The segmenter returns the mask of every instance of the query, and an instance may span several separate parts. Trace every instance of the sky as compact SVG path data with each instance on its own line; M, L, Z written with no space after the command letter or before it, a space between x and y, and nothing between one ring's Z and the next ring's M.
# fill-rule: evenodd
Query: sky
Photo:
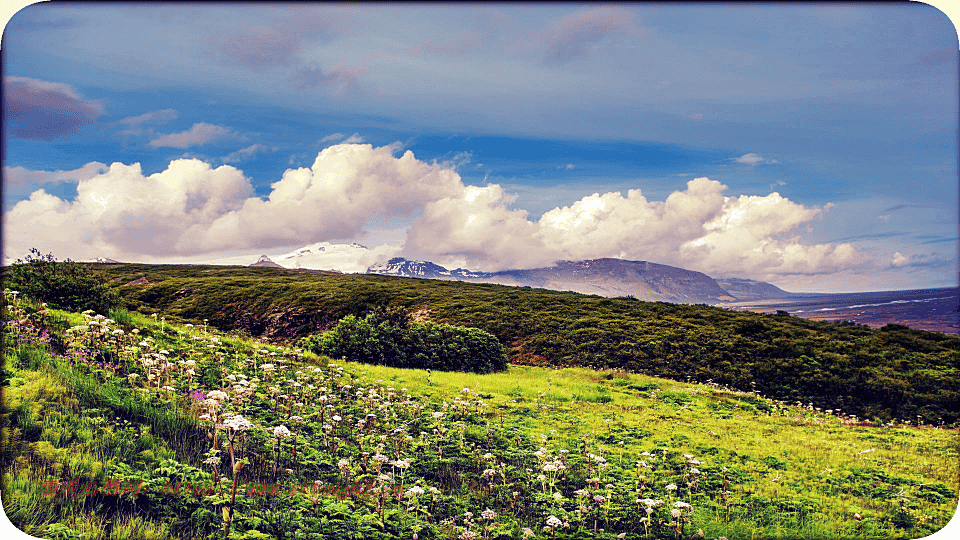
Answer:
M958 35L948 15L926 4L582 4L286 4L42 3L11 11L3 36L3 263L10 264L34 247L59 259L158 262L256 261L260 254L278 255L318 241L370 246L369 263L395 256L484 271L550 266L554 261L613 257L678 266L717 277L765 280L791 292L845 292L957 286L958 275Z

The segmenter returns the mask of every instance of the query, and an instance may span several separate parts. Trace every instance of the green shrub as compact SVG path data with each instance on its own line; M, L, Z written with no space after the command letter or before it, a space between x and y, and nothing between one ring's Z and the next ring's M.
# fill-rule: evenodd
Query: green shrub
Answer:
M8 268L3 278L3 286L40 301L47 303L49 307L71 311L93 310L104 315L120 303L119 294L108 286L102 276L90 270L86 266L69 260L58 262L52 254L42 255L35 247L25 260L20 259Z
M492 335L479 329L429 322L411 322L408 316L402 312L378 310L361 318L351 315L343 318L333 329L318 335L310 336L301 340L301 347L317 354L372 364L406 368L431 369L442 371L463 371L486 373L505 370L507 363L507 358L502 344Z

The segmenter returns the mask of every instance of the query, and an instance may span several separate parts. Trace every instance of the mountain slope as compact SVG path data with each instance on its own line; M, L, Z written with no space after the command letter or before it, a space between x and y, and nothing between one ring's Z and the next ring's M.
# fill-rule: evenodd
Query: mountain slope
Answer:
M783 290L776 286L769 283L749 279L731 278L717 279L718 285L738 300L742 301L789 298L797 295Z
M497 272L472 272L461 269L451 271L434 263L394 258L387 263L371 266L367 272L373 274L435 279L443 279L517 286L524 286L599 295L609 297L630 296L642 300L687 303L716 303L736 300L712 278L702 273L644 261L630 261L608 258L579 261L559 261L554 266L525 270L509 270Z

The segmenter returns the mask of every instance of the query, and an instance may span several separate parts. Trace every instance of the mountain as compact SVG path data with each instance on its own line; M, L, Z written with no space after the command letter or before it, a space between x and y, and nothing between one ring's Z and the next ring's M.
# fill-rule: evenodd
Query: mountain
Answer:
M283 268L299 269L332 270L344 272L364 272L372 260L376 260L377 255L366 247L357 243L345 244L334 244L326 242L313 243L285 254L274 256L274 262Z
M255 262L249 266L256 267L266 267L283 268L282 266L272 261L269 256L265 255L261 255L257 262Z
M413 261L400 257L389 259L386 263L378 263L373 265L368 268L366 273L393 276L410 277L428 279L451 279L451 272L445 268L434 263L426 261Z
M426 261L413 261L400 257L395 257L384 263L378 263L368 268L366 273L373 274L430 279L473 281L483 280L495 275L494 273L474 272L459 268L452 271L434 263Z
M525 270L510 270L495 272L473 272L462 269L450 270L430 262L408 260L401 258L394 258L385 263L369 267L367 273L431 279L453 280L519 286L524 286L599 295L609 297L630 296L643 300L685 303L718 303L737 300L712 278L702 273L644 261L631 261L609 258L578 261L559 261L554 266Z
M787 292L769 283L747 279L736 278L716 279L719 286L740 301L745 301L788 298L796 296L796 294Z

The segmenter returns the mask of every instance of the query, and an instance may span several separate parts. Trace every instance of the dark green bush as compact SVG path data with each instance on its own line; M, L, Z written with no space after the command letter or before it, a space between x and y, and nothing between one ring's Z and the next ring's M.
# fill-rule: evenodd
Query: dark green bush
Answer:
M344 317L332 330L305 338L299 343L303 348L318 354L372 364L406 368L431 369L442 371L463 371L486 373L505 370L507 363L507 358L503 347L494 336L479 329L429 322L412 322L403 312L378 310L362 318L351 315Z
M58 262L52 254L42 255L35 247L25 260L19 259L5 271L2 282L5 289L15 290L24 295L46 303L52 308L75 311L93 310L101 314L106 314L120 303L119 293L111 289L102 276L83 265L69 260Z

